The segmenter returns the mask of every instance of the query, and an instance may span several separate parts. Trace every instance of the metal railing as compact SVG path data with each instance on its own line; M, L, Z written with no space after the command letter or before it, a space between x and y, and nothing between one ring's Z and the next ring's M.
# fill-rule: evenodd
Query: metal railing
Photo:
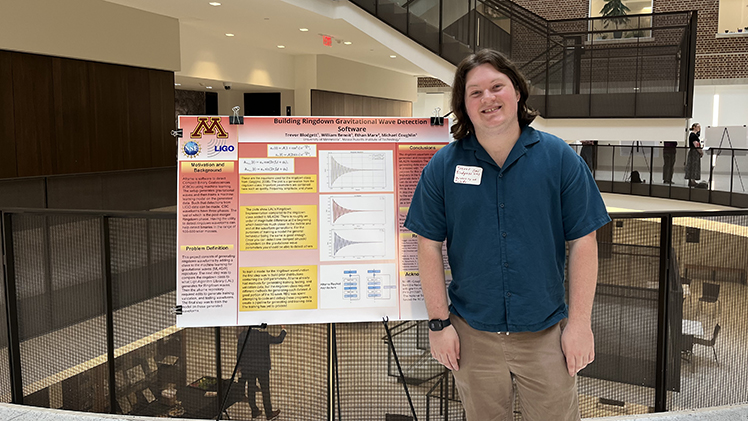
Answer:
M692 107L696 36L696 12L692 11L631 15L621 19L595 18L548 20L508 0L467 0L446 2L442 0L351 0L357 5L446 60L456 65L466 56L484 48L491 48L502 52L514 62L531 83L530 105L538 110L546 118L691 117Z
M0 401L80 411L215 419L225 396L229 418L250 420L253 415L247 401L255 395L255 387L242 381L229 382L236 361L238 329L232 327L179 329L175 327L176 316L169 312L175 303L176 253L176 222L174 214L6 210L2 215L4 286L0 302ZM748 376L743 363L748 335L745 313L748 300L748 210L717 212L612 214L613 221L598 231L599 273L593 316L597 360L578 375L582 417L643 413L748 402ZM346 323L330 325L292 325L284 342L271 347L272 369L270 373L273 407L281 410L283 420L330 419L350 420L407 419L412 414L399 377L394 375L383 323ZM426 350L420 323L406 322L393 327L393 341L405 369L412 402L419 419L462 420L462 409L449 372L431 370L435 364ZM281 327L269 326L270 334L277 334Z
M601 192L617 193L683 200L743 208L748 207L748 149L720 148L708 148L699 162L700 182L689 186L689 180L685 178L685 165L689 148L680 147L667 150L661 146L644 145L643 142L629 142L629 145L571 145L583 158L587 157L589 166ZM668 153L674 154L672 167L667 170L668 162L665 158ZM632 172L637 172L642 182L632 182ZM668 171L672 171L671 180L665 180L664 176Z

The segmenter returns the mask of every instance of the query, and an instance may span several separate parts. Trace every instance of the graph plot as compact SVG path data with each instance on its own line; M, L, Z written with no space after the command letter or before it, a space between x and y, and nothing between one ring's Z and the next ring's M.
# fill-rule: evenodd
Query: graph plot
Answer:
M383 225L386 221L386 206L387 202L385 196L331 196L329 204L331 224L336 225L357 225L366 224Z
M331 247L330 252L331 257L341 258L372 257L383 257L385 254L385 235L384 230L376 229L362 229L360 230L335 230L331 231L332 238L329 243Z
M385 150L381 151L336 151L320 151L320 191L324 192L359 191L393 191L393 152Z

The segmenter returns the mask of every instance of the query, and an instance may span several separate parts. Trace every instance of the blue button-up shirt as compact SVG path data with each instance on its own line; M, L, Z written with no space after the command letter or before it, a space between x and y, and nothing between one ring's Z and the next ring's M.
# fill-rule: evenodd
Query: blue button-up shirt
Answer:
M565 243L591 233L610 221L596 183L584 161L561 139L527 126L500 168L472 134L439 150L424 169L416 190L404 226L414 232L434 241L446 240L453 281L449 284L450 311L462 317L475 329L496 332L540 331L553 325L568 315L564 291ZM461 169L455 178L456 166L469 167Z

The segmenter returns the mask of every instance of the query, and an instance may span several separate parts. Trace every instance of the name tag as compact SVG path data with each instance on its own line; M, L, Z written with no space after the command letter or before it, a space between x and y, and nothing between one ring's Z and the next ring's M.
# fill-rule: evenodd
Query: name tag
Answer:
M457 165L456 168L454 178L454 183L460 184L480 185L482 177L483 168L479 167Z

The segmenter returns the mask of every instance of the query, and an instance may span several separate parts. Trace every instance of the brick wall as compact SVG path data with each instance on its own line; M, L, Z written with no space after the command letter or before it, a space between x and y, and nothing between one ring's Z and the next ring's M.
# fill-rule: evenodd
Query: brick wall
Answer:
M698 10L696 60L696 79L715 79L748 78L748 37L720 38L715 37L718 31L719 0L654 0L653 11L657 13L694 10ZM549 20L562 19L582 18L588 16L589 4L588 0L513 0L518 4Z
M568 19L579 18L584 18L588 16L589 4L588 0L514 0L515 3L539 15L548 20Z
M696 79L748 78L748 38L743 37L727 38L714 38L718 31L719 0L654 0L654 13L682 10L698 10L696 60Z

